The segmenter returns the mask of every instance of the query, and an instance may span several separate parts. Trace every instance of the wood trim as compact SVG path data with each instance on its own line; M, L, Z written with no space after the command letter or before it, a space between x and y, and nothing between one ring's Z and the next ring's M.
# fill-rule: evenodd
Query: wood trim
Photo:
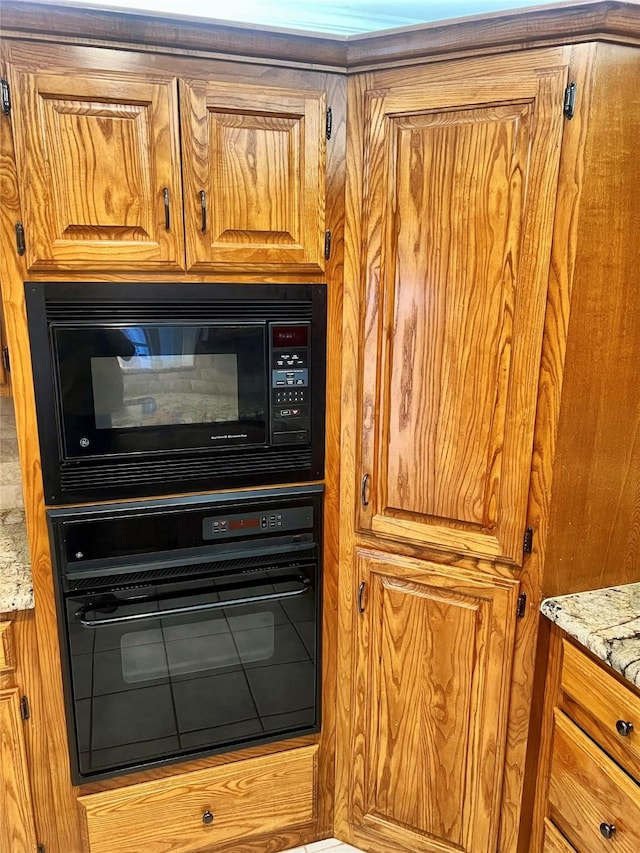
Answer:
M6 622L0 622L0 672L4 673L13 671L15 668L15 656L12 632L12 623L8 621Z

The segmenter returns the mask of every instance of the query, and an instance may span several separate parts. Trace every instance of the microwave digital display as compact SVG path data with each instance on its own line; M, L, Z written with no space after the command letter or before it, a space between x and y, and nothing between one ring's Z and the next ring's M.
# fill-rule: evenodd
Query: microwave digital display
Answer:
M308 326L274 326L272 329L272 345L274 348L305 347L308 345Z

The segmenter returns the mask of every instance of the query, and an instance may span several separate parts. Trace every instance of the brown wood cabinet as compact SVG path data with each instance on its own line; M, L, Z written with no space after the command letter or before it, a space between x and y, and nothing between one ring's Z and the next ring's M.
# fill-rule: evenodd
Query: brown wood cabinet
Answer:
M399 74L380 93L373 87L364 89L366 170L362 230L366 255L363 307L359 462L363 480L358 522L359 529L469 555L521 562L536 402L537 378L545 308L564 92L567 81L567 66L525 69L515 57L512 65L471 77L451 69L450 79L433 79L430 71Z
M504 753L507 702L516 614L517 582L483 577L462 570L448 571L433 563L359 548L356 554L359 588L359 612L355 634L357 665L352 712L354 724L350 806L353 825L412 851L441 850L443 845L460 851L495 851Z
M0 395L5 396L9 396L11 392L10 371L6 368L9 363L9 352L6 334L3 308L2 304L1 291L0 292Z
M23 209L27 267L33 271L149 270L317 272L324 270L325 216L325 142L326 91L269 83L189 78L178 81L177 71L144 70L137 73L115 52L100 50L88 55L94 67L70 67L65 55L51 47L46 57L26 46L8 61L14 138Z
M11 621L0 621L0 812L2 816L0 823L0 850L15 853L35 853L37 845L31 791L27 765L26 750L20 706L21 693L14 680L15 666L15 651L13 645Z
M633 853L640 848L640 692L564 637L561 631L554 627L550 652L552 663L548 680L545 723L549 733L544 745L540 781L544 802L544 851L553 848L548 838L560 838L556 846L562 851L562 844L578 853L604 853L614 848L625 853Z

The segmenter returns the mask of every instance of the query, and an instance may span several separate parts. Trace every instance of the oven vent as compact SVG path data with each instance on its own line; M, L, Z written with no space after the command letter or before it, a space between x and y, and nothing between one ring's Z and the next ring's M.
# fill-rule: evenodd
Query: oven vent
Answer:
M297 479L320 478L323 473L312 471L312 451L308 448L295 451L291 450L281 451L275 450L237 453L231 452L215 458L159 459L151 461L129 462L125 464L105 463L63 467L60 478L62 494L69 502L75 499L71 496L77 493L87 495L93 490L97 493L104 494L113 489L124 495L130 489L130 494L141 494L143 490L150 494L158 491L158 485L162 486L161 491L167 493L170 486L175 486L175 492L200 489L209 491L213 488L228 487L241 480L244 485L260 485L274 481L274 476L280 482L292 482Z
M164 567L159 569L121 574L114 574L96 577L66 577L66 588L70 590L96 589L129 586L147 586L172 578L182 580L188 576L189 580L206 575L223 576L232 573L248 573L262 571L273 566L275 557L271 554L240 558L217 562L209 562L195 565ZM277 555L277 570L297 567L308 562L314 551L314 545L309 550L290 552Z
M46 303L47 321L62 322L92 326L102 323L146 324L161 323L173 324L187 322L202 324L219 321L230 322L253 322L257 317L268 320L312 321L312 302L289 300L276 302L267 300L222 300L208 299L154 302L128 300L108 301L88 299L79 301L48 299Z

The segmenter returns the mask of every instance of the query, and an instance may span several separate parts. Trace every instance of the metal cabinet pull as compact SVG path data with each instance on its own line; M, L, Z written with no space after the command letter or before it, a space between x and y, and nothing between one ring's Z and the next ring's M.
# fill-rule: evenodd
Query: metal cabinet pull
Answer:
M365 610L364 603L364 594L366 587L366 582L362 581L359 586L358 591L358 597L357 602L358 612L362 614Z
M361 486L361 502L363 507L367 507L369 503L367 493L368 495L368 486L370 477L369 473L365 473L362 479Z
M204 190L200 190L199 194L200 198L201 208L201 230L204 234L207 229L207 217L206 198L206 194Z
M166 186L163 190L164 209L165 217L165 229L170 231L170 207L169 190Z
M611 839L616 831L615 825L603 822L601 823L599 828L602 835L605 839Z
M634 728L633 723L629 721L619 720L616 723L616 729L619 735L623 737L627 737L633 732Z
M203 814L202 816L202 820L203 824L208 825L210 825L214 820L214 815L208 810L206 810Z

